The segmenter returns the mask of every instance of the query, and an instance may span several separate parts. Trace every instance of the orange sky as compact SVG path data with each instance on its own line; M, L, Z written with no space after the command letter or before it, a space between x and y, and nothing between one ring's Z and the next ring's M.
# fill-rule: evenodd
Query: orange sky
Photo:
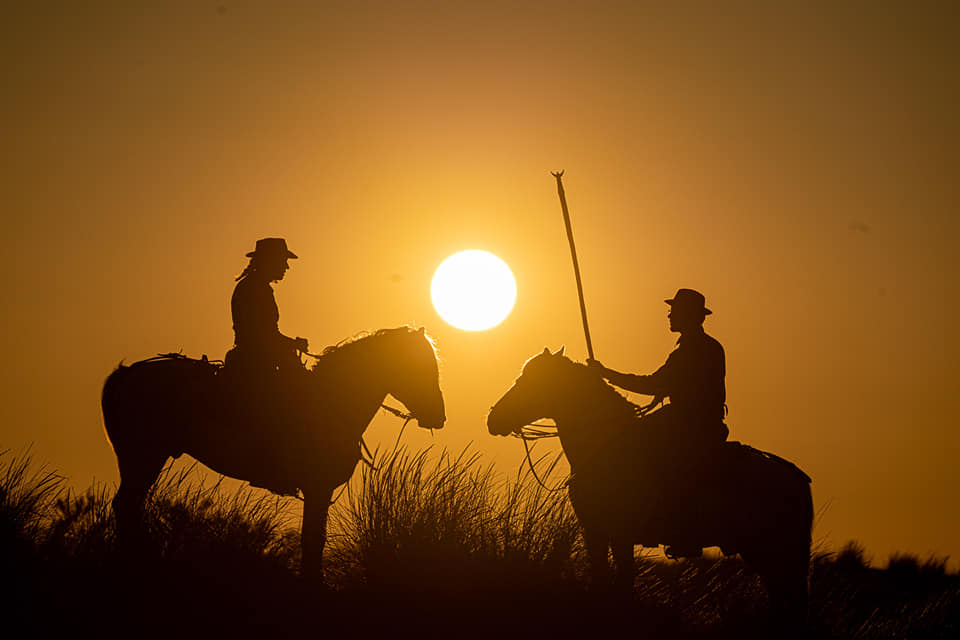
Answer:
M814 537L836 545L857 537L881 564L892 550L960 556L960 370L960 345L951 324L958 311L958 147L957 13L945 3L825 3L784 10L765 2L679 3L685 8L645 9L635 2L453 3L310 3L163 2L144 10L119 3L44 3L4 12L0 48L4 260L3 401L0 406L0 448L26 448L81 486L118 477L99 417L99 387L114 365L171 350L220 358L232 343L228 301L235 278L258 237L281 235L301 257L276 291L285 333L309 336L315 349L364 329L423 323L439 340L449 425L434 437L408 429L405 443L460 448L471 441L511 473L520 461L519 444L487 436L483 417L529 357L546 345L586 357L572 272L551 170L564 169L597 358L616 368L650 373L673 346L662 301L680 287L699 288L714 311L706 327L727 349L731 437L790 458L810 473L820 518ZM429 277L445 256L470 247L489 250L510 263L518 280L517 306L505 322L491 331L469 334L443 324L430 306ZM400 423L386 416L375 420L371 441L391 445Z

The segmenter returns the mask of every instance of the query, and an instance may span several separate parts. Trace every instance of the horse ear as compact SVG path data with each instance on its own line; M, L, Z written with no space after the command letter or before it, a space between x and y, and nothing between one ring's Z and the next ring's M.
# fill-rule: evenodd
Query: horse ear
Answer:
M420 335L424 335L425 333L425 329L422 325L417 331L418 334Z
M544 349L541 355L550 355L549 349L546 347L544 347Z
M555 353L552 355L559 356L564 356L565 346L566 345L562 345L559 350Z

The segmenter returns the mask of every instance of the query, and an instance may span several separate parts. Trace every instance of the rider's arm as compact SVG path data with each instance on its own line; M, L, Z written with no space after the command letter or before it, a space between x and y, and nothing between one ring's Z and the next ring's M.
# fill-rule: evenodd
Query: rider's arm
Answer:
M611 383L620 388L636 393L647 395L658 395L652 382L653 376L647 375L639 375L619 372L611 369L606 369L603 376Z
M278 326L279 314L272 288L265 283L244 282L237 285L231 303L235 330L240 341L247 347L261 348L274 353L279 351L292 350L308 351L307 339L290 337L281 333Z
M294 338L281 334L278 333L288 348L306 352L310 347L306 338L298 337Z
M676 364L671 362L674 358L672 353L666 363L651 375L639 375L620 372L603 366L597 363L604 378L616 386L631 392L647 395L661 397L670 396L671 382Z

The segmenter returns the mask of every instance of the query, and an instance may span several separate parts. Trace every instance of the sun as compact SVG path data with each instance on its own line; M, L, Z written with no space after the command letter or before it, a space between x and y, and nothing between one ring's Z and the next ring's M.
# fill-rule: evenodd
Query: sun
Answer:
M466 250L452 255L442 262L434 274L431 285L431 296L435 309L446 322L458 328L471 331L478 331L491 328L503 321L513 308L516 297L516 282L510 269L504 261L489 252L480 250Z

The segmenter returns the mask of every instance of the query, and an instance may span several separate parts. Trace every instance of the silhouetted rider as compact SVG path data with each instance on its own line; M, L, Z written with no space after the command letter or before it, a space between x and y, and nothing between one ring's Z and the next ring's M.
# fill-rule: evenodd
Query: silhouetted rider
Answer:
M288 372L303 369L298 352L308 350L308 341L302 337L291 338L282 334L278 329L279 313L270 282L281 281L289 268L288 259L297 259L296 255L288 250L284 238L265 238L257 241L254 251L246 254L251 260L238 278L231 301L235 345L226 355L226 367L250 373Z
M271 283L282 280L289 267L288 260L298 258L287 247L283 238L264 238L257 241L254 251L246 254L251 260L237 279L231 302L235 345L226 355L224 368L229 385L227 407L240 427L253 424L273 424L280 432L294 428L299 418L299 382L306 379L306 371L298 352L308 350L306 338L291 338L282 334L278 329L279 313ZM250 480L253 486L264 487L283 495L298 495L297 481L286 473L292 467L280 449L271 447L271 442L264 442L259 449L246 451L253 462Z
M619 372L606 367L596 360L588 360L588 365L614 385L633 392L653 396L658 401L668 397L671 402L658 410L646 415L644 419L649 426L653 420L675 433L678 441L691 441L694 446L698 443L716 443L726 440L727 428L723 422L725 414L725 356L723 348L719 342L705 333L702 325L706 316L712 313L705 305L704 295L690 289L679 289L674 298L664 301L671 306L668 315L671 331L680 333L676 348L661 367L651 375L638 375Z
M705 305L705 297L693 289L679 289L674 297L664 301L671 307L668 315L671 331L680 333L676 348L661 367L651 375L638 375L619 372L606 367L596 360L588 360L588 366L616 386L637 393L654 396L653 407L667 397L670 403L645 415L641 422L664 447L661 472L664 483L666 506L673 514L672 518L678 525L667 554L671 556L699 555L696 537L690 534L696 527L697 515L685 512L685 505L704 477L703 473L711 467L711 457L726 439L728 430L725 424L725 353L720 343L705 333L702 325L706 316L712 313Z

